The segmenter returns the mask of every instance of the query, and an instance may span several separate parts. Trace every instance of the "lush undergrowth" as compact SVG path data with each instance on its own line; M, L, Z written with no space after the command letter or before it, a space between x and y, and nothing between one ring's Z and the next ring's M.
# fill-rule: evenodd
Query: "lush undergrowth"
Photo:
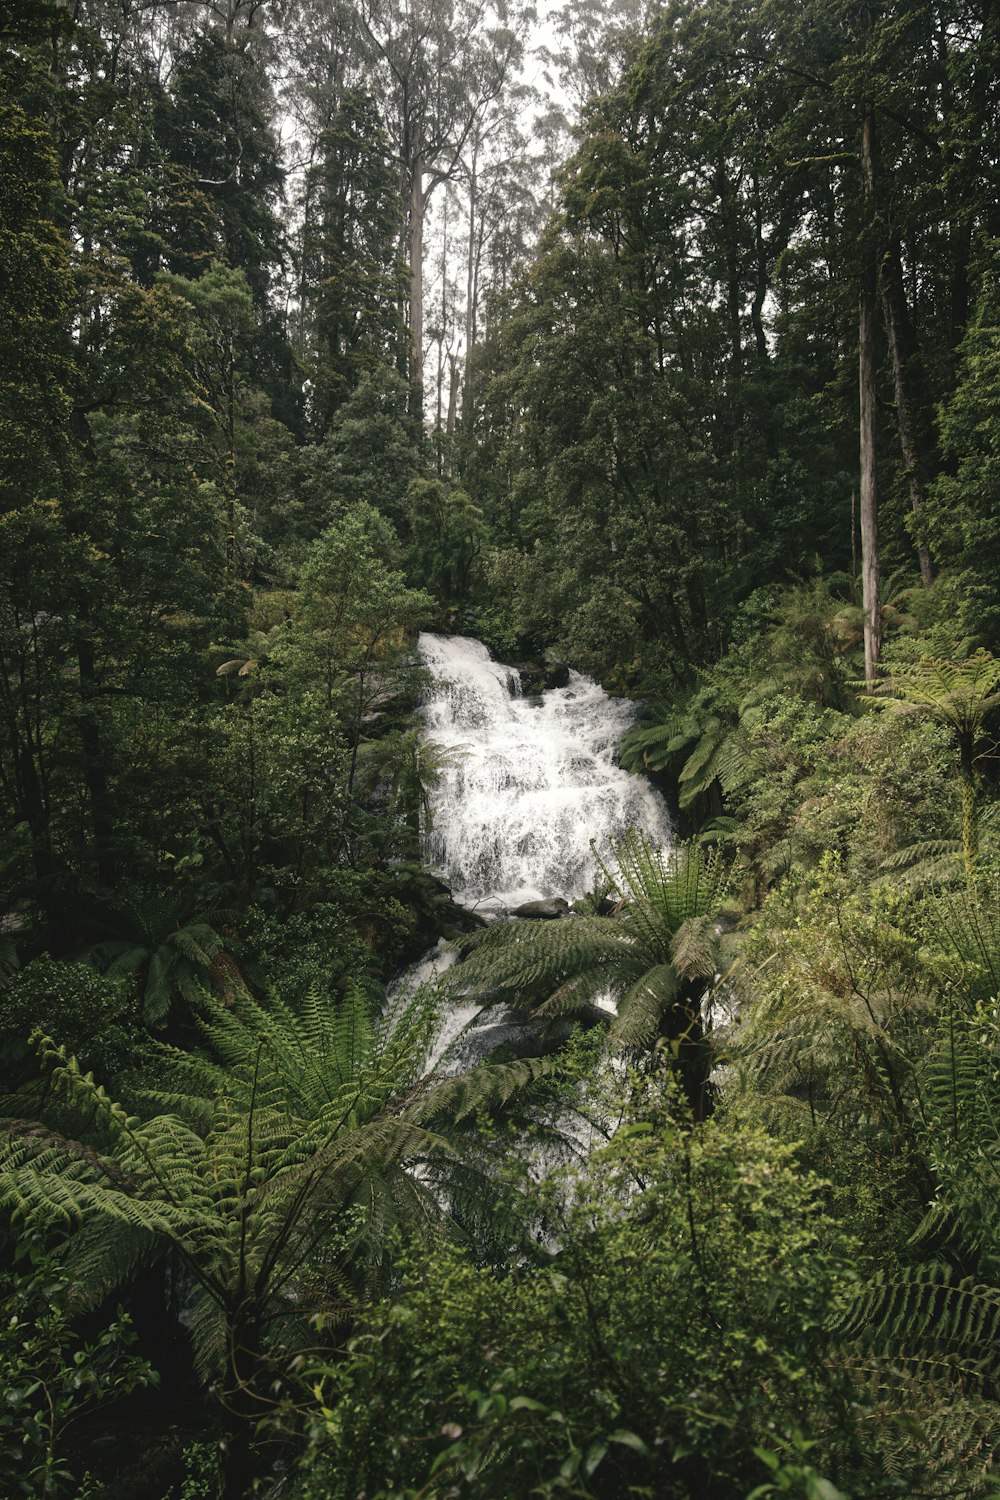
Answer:
M431 1500L989 1497L1000 1430L1000 823L996 753L1000 698L1000 313L997 296L998 33L989 5L717 4L562 8L562 86L586 103L573 141L551 112L525 137L524 6L255 0L138 7L126 0L0 2L0 1200L0 1467L6 1492L30 1500ZM665 852L628 830L598 857L595 889L561 920L477 928L421 862L429 809L449 756L419 733L421 628L475 634L541 684L572 664L638 704L619 756L669 797L679 837ZM427 1063L456 993L523 1012L523 1043L456 1073ZM438 986L388 1005L386 983L444 936L462 959Z

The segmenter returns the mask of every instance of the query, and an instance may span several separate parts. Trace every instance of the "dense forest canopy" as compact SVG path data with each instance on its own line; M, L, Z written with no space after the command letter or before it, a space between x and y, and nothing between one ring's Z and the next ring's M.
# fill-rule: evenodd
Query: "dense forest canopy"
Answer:
M654 1495L667 1500L998 1495L1000 806L1000 10L985 0L332 0L0 0L0 1200L1 1465L13 1496L191 1500ZM430 813L457 755L424 732L419 630L479 637L536 692L578 670L637 704L618 757L670 799L677 843L663 851L633 828L596 852L595 889L557 918L480 925L425 863ZM433 1066L441 1025L470 1002L505 1009L519 1038L466 1070ZM443 937L461 961L408 999L385 999L389 982Z

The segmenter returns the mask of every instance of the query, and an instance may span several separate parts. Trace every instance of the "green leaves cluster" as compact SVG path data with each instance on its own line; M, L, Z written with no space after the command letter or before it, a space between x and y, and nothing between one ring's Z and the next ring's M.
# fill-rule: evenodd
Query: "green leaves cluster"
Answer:
M739 1494L759 1473L752 1446L811 1410L823 1380L824 1320L846 1282L848 1246L824 1212L817 1184L765 1136L714 1124L693 1129L677 1117L675 1097L661 1070L637 1085L615 1140L535 1191L550 1247L515 1274L499 1278L446 1254L415 1264L395 1305L375 1315L342 1367L323 1370L314 1476L303 1481L303 1495L347 1496L363 1486L390 1495L492 1496L501 1493L617 1495L644 1488L664 1496ZM596 1088L606 1110L622 1107L610 1080Z

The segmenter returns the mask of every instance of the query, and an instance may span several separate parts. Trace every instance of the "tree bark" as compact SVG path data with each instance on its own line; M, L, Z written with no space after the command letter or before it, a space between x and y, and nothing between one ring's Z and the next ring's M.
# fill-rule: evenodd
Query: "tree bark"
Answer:
M920 531L926 511L927 474L931 444L929 419L920 392L922 382L920 359L903 285L902 268L898 244L891 243L883 246L879 261L881 295L892 363L899 439L917 528L916 545L923 584L928 588L935 577L930 553Z
M424 311L423 302L423 246L425 211L423 157L418 153L413 162L411 170L408 251L409 283L410 366L409 376L412 392L412 402L415 415L422 416Z
M116 887L118 873L115 849L115 820L103 740L93 704L96 693L96 669L94 649L90 641L81 638L77 647L80 695L80 704L78 725L82 752L84 780L88 795L95 843L95 861L98 879L104 887Z
M861 280L859 306L859 387L860 477L859 489L866 682L872 682L876 678L881 651L881 617L876 456L876 335L877 265L873 215L873 170L875 139L874 113L871 106L865 106L862 119L862 160L864 171L866 220L861 245Z
M453 352L449 357L449 392L446 433L450 439L454 436L456 428L459 386L460 382L457 356Z

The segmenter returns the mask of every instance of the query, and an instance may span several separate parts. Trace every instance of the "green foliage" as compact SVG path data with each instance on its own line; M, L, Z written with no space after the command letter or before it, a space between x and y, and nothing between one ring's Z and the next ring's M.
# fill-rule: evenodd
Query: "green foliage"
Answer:
M879 1214L889 1214L903 1239L914 1229L934 1183L922 1135L914 1068L924 1049L937 973L927 956L922 911L913 896L887 885L858 888L839 860L829 857L797 887L791 880L770 896L756 925L745 934L736 981L746 1001L727 1038L726 1057L734 1068L726 1106L770 1122L787 1138L810 1140L818 1168L843 1186L847 1213L859 1212L875 1233ZM877 1165L888 1154L891 1171ZM875 1194L875 1209L864 1195Z
M482 512L465 491L438 479L414 479L407 489L408 560L411 576L429 589L446 609L460 609L467 603L473 588L486 533Z
M823 1380L824 1320L845 1282L850 1249L822 1208L818 1184L793 1163L791 1152L755 1132L685 1125L662 1070L629 1087L609 1080L596 1088L595 1108L625 1118L612 1142L536 1189L537 1209L554 1249L510 1275L477 1269L453 1253L413 1264L394 1302L378 1310L341 1365L316 1372L315 1458L301 1489L304 1496L340 1497L357 1493L489 1496L519 1494L730 1496L751 1488L758 1468L752 1447L812 1414Z
M841 1490L817 1472L812 1465L803 1461L817 1444L804 1439L798 1431L777 1452L770 1448L758 1447L755 1451L756 1455L773 1476L768 1483L757 1486L746 1500L761 1500L765 1497L777 1494L798 1494L809 1500L848 1500Z
M418 434L408 413L408 385L392 370L380 365L366 372L342 402L332 420L322 445L304 449L302 494L313 529L310 539L331 524L340 515L360 503L378 508L394 528L403 534L407 520L406 493L418 470Z
M106 1076L120 1077L135 1056L141 1034L141 1018L136 994L119 978L97 974L92 967L79 962L68 963L45 956L34 959L15 974L0 994L0 1044L6 1087L28 1086L33 1093L41 1086L36 1059L28 1045L28 1036L37 1028L64 1037L85 1068L99 1068ZM21 1100L21 1108L34 1107ZM10 1099L4 1112L10 1112Z
M936 481L930 518L931 536L938 554L958 575L962 584L956 598L958 618L951 623L958 634L982 640L994 651L1000 643L995 595L991 582L996 572L997 529L1000 522L1000 479L996 427L996 398L1000 385L1000 322L995 246L986 255L979 301L960 350L958 383L942 411L941 442L949 467Z
M57 1262L35 1253L30 1268L18 1276L7 1276L0 1311L0 1362L5 1396L0 1411L0 1453L9 1494L31 1500L55 1500L61 1496L78 1498L87 1493L87 1479L75 1472L66 1455L67 1433L96 1410L156 1381L155 1374L145 1359L132 1352L135 1340L129 1319L121 1308L97 1335L88 1338L73 1326L75 1291L71 1277Z
M221 921L219 913L192 911L183 892L172 896L155 894L136 898L111 917L111 923L122 935L97 941L86 953L87 960L110 978L130 977L139 993L143 1018L149 1026L163 1028L174 1002L180 1000L190 1009L196 1008L206 990L217 990L228 999L234 983L239 987L239 971L215 925ZM63 1032L49 1025L46 1030Z
M545 1063L532 1060L476 1069L441 1081L423 1071L438 1023L434 997L421 993L374 1025L366 996L352 988L338 1002L312 991L296 1010L276 1001L266 1008L245 994L230 1009L206 1004L201 1028L210 1056L154 1045L151 1054L163 1081L146 1095L147 1115L129 1115L64 1048L37 1034L35 1044L61 1094L100 1149L26 1121L8 1121L0 1157L0 1197L25 1230L73 1230L64 1250L82 1307L95 1306L148 1259L172 1250L192 1280L189 1325L198 1371L213 1380L231 1429L233 1471L245 1466L251 1424L269 1409L287 1350L310 1344L317 1317L335 1325L353 1302L351 1276L374 1272L384 1257L388 1226L403 1223L422 1232L446 1216L433 1184L452 1158L448 1135L490 1101L503 1101L548 1070Z
M692 844L663 851L633 830L613 844L608 861L600 860L602 874L619 903L612 916L574 915L554 922L518 922L494 926L463 940L464 962L452 971L451 984L459 993L487 1002L534 1008L539 1016L558 1017L591 1009L606 996L614 1001L617 1011L609 1020L609 1043L615 1050L650 1051L660 1041L675 1057L693 1109L699 1115L708 1108L710 1062L703 1017L704 1003L726 969L725 943L716 923L730 897L727 874L718 853Z
M57 186L54 147L50 132L39 122L32 120L6 92L0 111L0 179L3 183L0 241L0 316L7 331L0 363L0 513L23 503L33 482L44 488L51 484L65 449L63 425L68 411L70 368L61 327L73 294L66 243L54 222Z
M923 714L950 730L956 746L963 803L963 857L967 884L972 888L981 876L979 853L979 812L976 783L977 766L983 753L983 736L986 723L1000 705L1000 662L981 649L963 661L950 661L929 657L896 669L893 676L877 681L870 696L873 701L891 700L897 712Z

